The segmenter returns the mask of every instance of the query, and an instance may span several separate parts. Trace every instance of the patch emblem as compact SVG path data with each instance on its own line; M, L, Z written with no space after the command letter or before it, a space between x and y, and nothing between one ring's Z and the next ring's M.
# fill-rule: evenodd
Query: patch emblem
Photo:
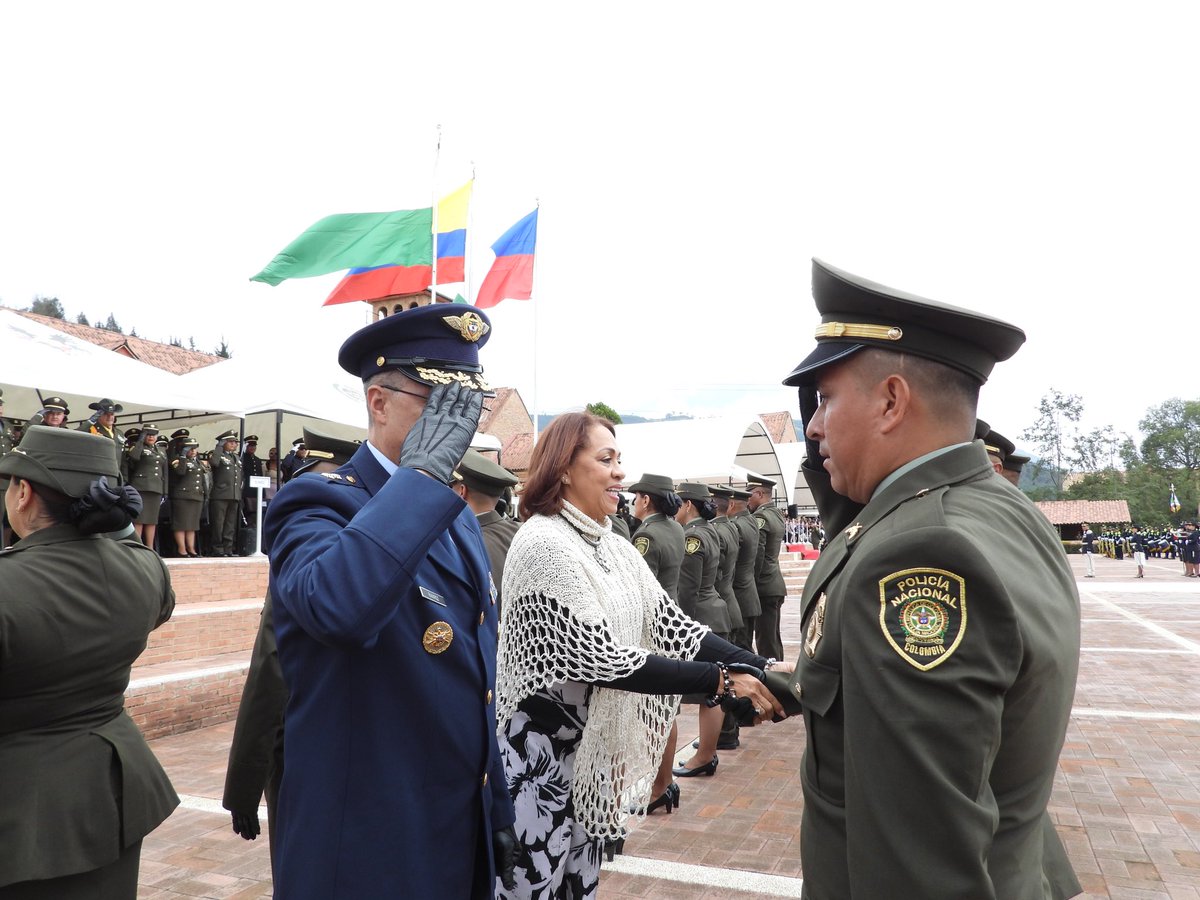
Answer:
M635 547L642 556L646 555L648 551L650 542L647 536L639 536L634 539L633 543Z
M333 480L341 480L342 476L336 472L323 472L319 473L328 479Z
M803 647L805 654L810 658L814 658L819 642L823 636L827 597L823 592L819 597L806 629Z
M443 317L443 321L451 328L457 331L464 340L470 342L479 341L491 328L477 313L469 312L459 316L449 316Z
M880 580L880 625L886 639L901 657L919 670L928 671L948 659L961 643L967 626L967 593L964 579L950 571L932 568L914 568L893 573Z
M760 516L755 516L755 520L758 528L760 530L766 529L767 525L765 518Z
M690 555L696 553L701 548L702 544L701 540L698 537L690 536L685 539L685 554Z
M425 651L435 656L445 651L451 644L454 636L452 628L449 624L443 621L437 621L430 625L424 633L422 643Z

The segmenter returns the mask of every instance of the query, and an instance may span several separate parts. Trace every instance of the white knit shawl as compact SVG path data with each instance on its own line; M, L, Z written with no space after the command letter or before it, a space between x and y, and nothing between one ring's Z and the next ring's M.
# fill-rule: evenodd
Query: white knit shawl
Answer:
M598 523L567 503L559 516L534 516L518 530L506 558L502 590L503 606L497 665L497 718L501 735L522 700L545 688L568 681L591 683L627 676L642 666L649 653L677 659L694 659L707 628L684 615L663 590L634 545L612 531L611 522ZM630 814L643 815L678 704L678 696L640 694L597 687L591 694L584 731L573 762L572 797L576 820L592 838L622 837Z

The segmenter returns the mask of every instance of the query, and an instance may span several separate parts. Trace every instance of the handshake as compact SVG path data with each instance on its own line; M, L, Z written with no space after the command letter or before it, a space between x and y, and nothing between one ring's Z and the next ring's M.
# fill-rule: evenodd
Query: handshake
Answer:
M739 664L729 664L729 671L755 675L770 692L788 716L802 714L802 705L790 688L791 672L779 670L762 671L752 666ZM739 726L753 727L760 716L755 710L753 701L749 698L726 695L720 701L721 708L732 715ZM771 719L776 722L782 721L784 717L776 716Z

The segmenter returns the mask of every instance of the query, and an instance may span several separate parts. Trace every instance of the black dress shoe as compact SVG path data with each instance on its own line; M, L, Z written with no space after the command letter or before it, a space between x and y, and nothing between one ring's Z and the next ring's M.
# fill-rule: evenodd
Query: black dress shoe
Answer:
M680 806L680 790L677 782L672 782L664 792L656 799L649 804L646 811L647 815L654 812L657 808L665 808L667 815L671 813L673 808Z
M675 766L672 771L675 776L679 777L714 776L718 763L718 757L715 753L711 760L706 764L693 768L689 769L682 765Z

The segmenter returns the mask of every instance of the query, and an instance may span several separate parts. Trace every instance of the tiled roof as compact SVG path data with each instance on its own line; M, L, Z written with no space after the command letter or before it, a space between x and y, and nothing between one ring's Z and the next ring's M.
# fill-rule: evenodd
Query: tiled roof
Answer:
M1132 521L1126 500L1076 500L1074 501L1039 501L1035 504L1047 518L1052 525L1071 525L1083 523L1127 523Z
M17 309L19 314L40 324L52 327L78 338L125 355L174 374L182 374L219 362L222 358L215 355L100 329Z
M527 472L530 464L533 447L533 436L531 432L514 435L504 443L501 453L501 464L518 475Z
M793 442L797 441L797 436L793 418L790 413L786 411L760 414L760 417L766 426L769 435L774 443Z
M488 424L495 419L502 408L508 401L514 389L505 387L496 387L495 392L495 397L485 401L485 408L481 415L478 427L479 431L488 433Z

